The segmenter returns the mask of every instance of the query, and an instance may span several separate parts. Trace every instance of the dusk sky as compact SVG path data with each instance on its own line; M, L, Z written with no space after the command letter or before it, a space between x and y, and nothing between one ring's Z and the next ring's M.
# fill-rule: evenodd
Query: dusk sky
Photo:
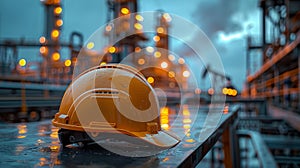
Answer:
M250 34L255 36L259 36L260 24L260 12L258 0L192 0L188 1L176 0L139 0L139 11L154 11L160 9L180 16L190 21L198 26L204 31L213 42L221 57L224 65L226 74L230 75L233 83L238 89L242 89L246 74L245 60L246 56L246 35ZM23 38L27 40L37 40L43 35L44 29L44 9L42 3L38 0L0 0L0 41L9 38L14 39ZM84 35L84 39L87 40L89 36L107 21L107 11L106 0L62 0L63 14L64 23L62 32L61 41L67 41L72 31L76 31L80 32ZM31 61L37 61L41 60L38 55L38 49L24 49L20 51L19 58L25 58ZM179 47L175 44L171 44L171 50Z

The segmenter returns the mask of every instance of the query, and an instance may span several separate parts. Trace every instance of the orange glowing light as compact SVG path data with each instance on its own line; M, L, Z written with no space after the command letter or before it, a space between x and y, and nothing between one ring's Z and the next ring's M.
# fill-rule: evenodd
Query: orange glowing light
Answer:
M215 89L212 88L208 89L208 93L209 95L213 95L214 94L214 90Z
M43 54L47 54L48 50L48 48L44 46L40 47L40 53Z
M54 152L59 150L59 146L57 145L53 145L55 146L50 146L51 151L55 151Z
M60 58L60 54L58 52L54 52L56 53L53 53L52 57L53 61L58 61Z
M161 123L165 123L164 124L169 122L168 118L161 118Z
M59 4L60 2L60 0L54 0L54 4Z
M44 160L43 161L41 157L39 164L39 166L45 166L46 164L46 159Z
M116 47L112 46L111 47L110 46L108 50L109 52L110 53L115 53L116 51Z
M165 120L166 121L170 121L168 119L168 115L161 115L160 118Z
M56 127L52 128L51 127L51 132L50 137L56 139L58 138L58 128Z
M143 65L145 63L145 59L141 58L138 60L138 64L141 65Z
M154 52L154 48L150 46L149 45L146 49L147 52L152 53Z
M21 134L17 136L18 139L22 139L26 137L26 135L23 135L27 133L27 125L23 124L21 124L17 126L18 130L18 133Z
M140 47L136 47L135 50L135 52L140 52L141 50L141 48Z
M189 110L183 110L183 115L185 116L189 116L190 114Z
M168 115L169 113L169 109L166 107L162 107L160 111L161 115Z
M101 62L100 65L106 65L108 63L104 62Z
M164 13L163 16L163 17L167 22L171 22L172 18L171 17L168 13Z
M66 68L67 67L71 66L71 62L72 64L71 60L67 59L69 60L65 60L64 65L65 63Z
M54 13L57 15L61 14L62 12L62 8L61 7L57 7L54 9Z
M190 72L186 70L183 72L183 77L188 78L190 76Z
M56 132L57 133L53 132L50 134L51 139L52 138L57 139L58 137L58 133Z
M233 91L234 93L233 89L229 89L228 95L234 96L233 95Z
M169 157L165 157L163 160L163 162L165 162L169 160Z
M148 77L147 80L150 84L154 83L154 78L152 77Z
M112 26L108 25L107 25L105 29L107 32L111 31L112 30Z
M19 65L23 67L25 66L27 62L26 61L25 59L20 59L19 61Z
M185 129L190 129L191 128L190 124L184 124L183 127Z
M236 92L238 91L234 89L233 92L232 96L236 96L238 92Z
M144 19L141 15L138 14L135 16L136 20L141 21L145 20Z
M139 30L143 29L143 28L142 24L138 23L135 23L134 26L137 30Z
M27 137L24 135L20 135L16 137L19 139L22 139Z
M168 57L168 58L170 61L174 61L175 60L175 56L170 54Z
M154 54L155 57L157 58L161 57L161 53L158 51L157 50Z
M166 130L169 129L169 115L168 117L169 113L169 109L166 107L162 107L160 110L160 116L161 128L166 129Z
M90 42L87 44L87 48L90 49L94 48L94 42Z
M190 112L187 106L183 106L183 115L186 116L190 116Z
M174 78L175 76L175 72L174 71L170 71L169 70L168 75L170 78Z
M229 110L229 107L226 105L223 110L224 115L225 114L228 114Z
M164 33L164 28L162 27L158 27L157 29L157 33Z
M39 139L38 138L37 143L42 144L40 143L45 143L43 140Z
M18 132L19 134L23 134L27 133L27 125L21 124L17 126L17 127L19 131Z
M60 32L59 31L55 29L56 30L53 30L51 34L52 38L57 38L60 34Z
M169 129L169 124L161 124L161 128L166 129L166 130Z
M179 58L178 61L179 64L184 64L185 62L186 61L182 58Z
M43 36L42 35L39 39L39 42L42 44L46 42L46 38Z
M121 8L121 13L124 15L126 15L130 13L129 9L125 7Z
M193 139L186 139L186 142L191 143L195 142L195 140Z
M153 37L153 40L156 42L160 41L160 37L156 35L156 36Z
M229 88L224 88L223 87L222 92L224 95L236 96L237 94L237 90Z
M226 94L227 96L228 90L227 88L223 88L222 91L222 92L225 96Z
M162 62L161 65L162 68L167 68L168 67L168 63L166 62Z
M191 119L187 118L188 119L183 119L183 123L186 124L187 124L191 123Z
M56 24L59 28L60 27L63 25L63 20L62 19L58 19L56 22Z

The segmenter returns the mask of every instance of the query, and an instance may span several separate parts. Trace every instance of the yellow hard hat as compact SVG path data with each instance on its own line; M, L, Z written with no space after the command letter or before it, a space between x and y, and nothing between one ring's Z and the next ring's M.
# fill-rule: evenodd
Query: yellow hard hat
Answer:
M94 138L100 136L104 133L121 134L125 134L133 137L137 137L142 140L153 145L164 148L169 148L174 146L180 141L176 137L162 130L161 131L159 116L159 105L157 97L154 90L144 77L139 71L132 67L120 64L108 64L100 66L94 67L84 72L77 77L73 81L67 89L62 99L59 111L52 121L53 125L59 127L59 137L63 146L73 143L80 142L90 142Z

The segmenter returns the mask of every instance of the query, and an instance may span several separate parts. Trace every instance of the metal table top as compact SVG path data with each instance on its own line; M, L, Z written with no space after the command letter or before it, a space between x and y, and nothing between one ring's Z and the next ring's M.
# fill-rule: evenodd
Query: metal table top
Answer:
M57 134L58 128L52 126L50 120L45 120L40 122L24 123L0 123L0 133L1 146L0 150L1 156L0 163L0 167L26 166L31 167L40 167L44 166L57 167L106 167L186 167L195 166L206 154L219 138L226 127L233 122L237 115L237 108L235 107L223 112L223 108L215 108L208 113L207 108L201 109L197 112L197 116L192 115L193 107L187 107L183 112L184 115L169 114L170 124L169 129L178 134L186 133L184 137L179 144L172 148L163 151L155 155L147 157L129 157L121 156L105 150L98 146L93 145L83 148L73 146L70 148L62 149L59 142ZM177 115L177 120L182 122L174 122Z

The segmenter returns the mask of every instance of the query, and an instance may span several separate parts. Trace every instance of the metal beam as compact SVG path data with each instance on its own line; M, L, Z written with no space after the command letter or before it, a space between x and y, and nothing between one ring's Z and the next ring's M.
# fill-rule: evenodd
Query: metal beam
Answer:
M292 51L299 45L300 41L300 32L298 33L297 34L297 38L292 42L284 47L284 49L280 50L277 54L273 55L273 57L262 66L259 71L257 71L254 75L248 76L247 81L250 82L251 82L256 79L269 69L275 64L281 60L285 57L288 56L291 51Z
M225 130L229 128L230 124L231 126L237 118L238 112L240 109L240 107L238 106L234 106L234 107L230 113L226 116L211 134L211 135L206 138L194 149L193 150L186 153L186 157L182 159L181 163L178 165L174 165L170 167L195 167L215 144L225 131Z
M52 42L47 43L43 44L37 42L29 41L25 41L19 40L21 41L1 41L0 43L0 47L42 47L40 46L54 47L58 45L62 47L74 47L74 45L70 43L60 42L59 44Z
M250 138L253 145L255 149L256 154L257 154L260 161L262 167L265 168L273 167L277 167L277 165L273 156L266 145L261 136L258 132L253 131L239 130L238 132L238 136L241 137Z

